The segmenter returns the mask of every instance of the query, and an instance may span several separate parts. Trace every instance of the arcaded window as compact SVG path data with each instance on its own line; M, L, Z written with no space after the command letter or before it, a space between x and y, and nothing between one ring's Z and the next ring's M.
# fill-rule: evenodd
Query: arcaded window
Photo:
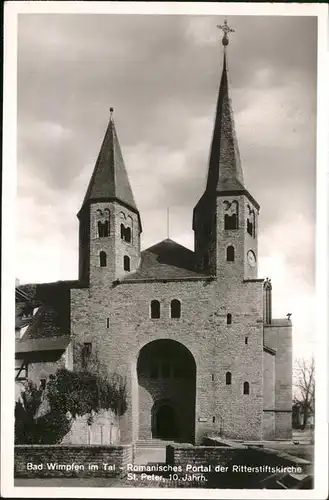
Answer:
M231 372L226 372L226 385L231 385L232 379L232 377Z
M234 200L233 202L225 201L223 202L224 208L224 229L227 230L233 229L238 229L238 202Z
M130 258L128 256L124 256L124 270L126 271L130 271Z
M244 382L243 387L243 394L249 395L249 382Z
M255 222L256 222L255 218L255 214L254 210L251 209L249 205L248 206L247 225L247 232L253 237L255 237Z
M108 208L105 208L103 213L100 209L96 209L96 217L97 231L98 237L108 237L110 234L110 212Z
M131 237L132 233L131 231L131 227L127 227L122 223L121 222L120 229L121 239L129 243L131 242Z
M110 212L108 208L105 208L104 211L104 237L108 237L110 234Z
M180 318L181 316L181 304L179 300L175 299L174 298L171 302L171 318Z
M229 261L233 262L235 259L235 251L233 246L228 246L226 252L226 260Z
M232 324L232 315L233 314L229 313L227 315L227 324L230 324L228 325Z
M129 227L127 227L125 233L125 241L130 243L131 241L131 228Z
M151 318L156 319L160 318L160 302L157 300L152 300L151 303Z
M106 267L107 263L107 256L106 252L102 251L101 251L99 255L100 263L100 267Z

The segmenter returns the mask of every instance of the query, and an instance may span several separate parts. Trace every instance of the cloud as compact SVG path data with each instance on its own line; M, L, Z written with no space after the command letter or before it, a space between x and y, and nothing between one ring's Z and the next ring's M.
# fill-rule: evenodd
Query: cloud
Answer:
M193 248L192 210L204 190L211 137L222 62L221 34L215 26L224 20L215 16L26 15L20 14L18 28L18 185L17 276L23 281L75 278L77 274L77 213L80 208L99 150L109 118L109 107L113 105L116 126L136 201L140 210L143 224L142 241L144 248L167 236L167 207L170 206L170 236ZM259 228L260 274L271 275L276 283L275 300L278 315L286 315L288 304L295 308L299 332L304 331L312 306L314 277L316 62L316 17L234 16L229 21L236 31L230 38L228 61L230 89L246 186L261 205Z

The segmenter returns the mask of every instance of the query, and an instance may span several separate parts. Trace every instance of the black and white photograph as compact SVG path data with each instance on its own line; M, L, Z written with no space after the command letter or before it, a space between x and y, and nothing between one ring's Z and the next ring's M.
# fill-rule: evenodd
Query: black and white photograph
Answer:
M228 4L181 5L148 3L141 11L129 4L78 2L70 9L55 2L30 2L34 8L25 7L5 19L5 35L16 42L9 66L9 42L5 43L5 92L10 85L13 96L5 106L5 132L14 142L5 144L4 185L14 196L3 217L12 246L2 264L11 270L5 294L9 321L2 329L3 350L2 381L15 364L14 384L6 377L6 395L2 394L2 430L7 451L12 458L5 475L12 492L33 498L48 490L50 495L92 497L168 498L171 488L180 499L188 495L226 497L229 489L234 498L257 498L254 493L288 495L287 490L308 490L311 499L327 476L326 458L315 459L316 447L327 446L325 416L327 376L318 377L326 368L318 353L327 343L327 305L317 279L319 262L328 237L328 207L323 187L325 163L319 156L319 90L323 47L320 42L325 10L316 4L287 6L287 15L274 4L256 12L254 3L239 10ZM326 394L320 403L318 382ZM6 184L9 173L14 181Z

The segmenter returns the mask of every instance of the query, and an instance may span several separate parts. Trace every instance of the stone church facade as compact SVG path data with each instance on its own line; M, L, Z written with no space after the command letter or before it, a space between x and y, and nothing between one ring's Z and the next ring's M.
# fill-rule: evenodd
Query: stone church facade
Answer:
M110 373L119 373L126 381L129 408L119 424L122 442L158 438L200 443L206 434L215 434L241 440L287 439L291 437L292 385L292 326L289 318L272 319L272 288L270 280L257 278L259 205L245 186L229 95L225 50L208 169L207 187L193 211L192 222L195 238L195 251L190 250L168 238L141 252L140 241L142 229L141 218L128 177L116 131L112 110L108 126L90 182L79 213L79 280L47 284L18 286L15 293L18 310L16 345L16 372L21 376L20 366L37 380L42 368L45 378L61 364L71 369L79 367L82 357L95 353ZM22 311L28 308L38 311L30 317L21 337Z

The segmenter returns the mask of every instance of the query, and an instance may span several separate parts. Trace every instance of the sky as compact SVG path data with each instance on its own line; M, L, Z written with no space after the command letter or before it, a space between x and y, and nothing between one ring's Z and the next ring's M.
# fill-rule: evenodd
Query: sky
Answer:
M18 21L17 158L17 214L16 275L21 283L44 282L78 278L78 221L77 216L108 124L110 107L114 106L114 118L126 166L143 225L142 250L167 237L167 207L170 206L170 237L193 250L192 211L204 190L216 102L222 67L221 34L215 25L223 24L224 16L21 14ZM316 125L317 23L316 17L230 16L227 21L234 29L228 49L229 86L246 187L260 205L259 232L259 277L271 277L273 286L273 317L283 317L292 312L294 357L308 357L313 348L314 316Z

